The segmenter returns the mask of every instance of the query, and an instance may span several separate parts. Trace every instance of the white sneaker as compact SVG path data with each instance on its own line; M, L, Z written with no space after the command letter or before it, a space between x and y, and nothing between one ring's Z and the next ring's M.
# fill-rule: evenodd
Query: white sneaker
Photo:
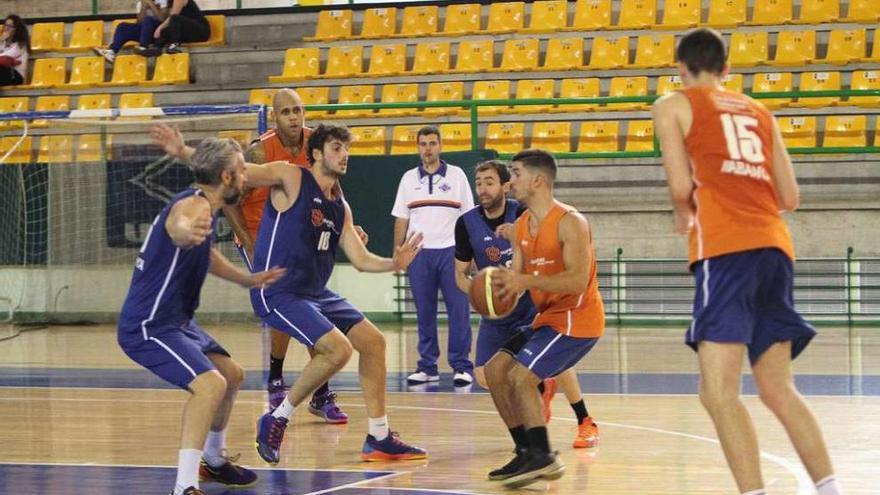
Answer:
M96 53L101 56L108 62L114 64L116 55L113 51L109 49L99 48L92 48Z
M411 383L420 383L435 382L439 381L439 374L435 375L430 375L423 371L417 371L407 377L407 381Z
M474 379L471 374L465 371L456 371L453 377L454 385L459 386L463 386L472 384Z

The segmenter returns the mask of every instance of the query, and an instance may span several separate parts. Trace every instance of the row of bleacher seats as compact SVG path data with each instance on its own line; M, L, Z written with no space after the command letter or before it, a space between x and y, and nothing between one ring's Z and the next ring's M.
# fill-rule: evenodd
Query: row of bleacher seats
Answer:
M657 0L623 0L617 3L610 0L577 0L569 23L569 2L562 0L541 0L531 3L530 18L526 23L526 2L492 2L488 7L486 28L482 27L482 6L478 4L462 4L445 6L443 30L439 28L441 19L439 6L410 6L404 8L399 30L396 8L373 8L364 11L359 34L353 32L354 19L353 10L325 10L320 13L315 36L305 40L324 41L347 39L366 39L447 35L456 36L475 34L523 33L620 29L630 30L647 29L679 29L703 25L721 28L742 25L778 25L791 23L814 24L842 22L875 23L880 19L880 11L875 0L849 0L845 16L839 0L801 0L796 14L792 0L756 0L748 17L747 0L710 0L704 22L702 0L666 0L658 17Z
M124 109L154 107L154 93L124 93L119 95L116 106L112 105L112 96L108 94L88 94L79 96L76 107L71 108L71 95L46 95L37 97L33 111L67 111L72 109L79 110L101 110L113 108ZM28 96L0 97L0 113L15 113L31 111ZM20 121L0 121L0 129L22 126ZM44 120L38 120L31 123L31 127L45 127L49 124Z
M562 71L592 69L599 70L672 67L675 63L675 36L671 35L637 36L635 50L630 50L631 39L627 36L612 38L598 36L590 39L590 52L586 50L587 41L581 37L548 39L544 51L538 38L520 38L505 40L500 64L495 66L495 46L493 40L474 40L457 42L420 42L413 47L412 65L408 65L408 45L404 43L375 45L371 47L369 61L364 71L364 46L333 46L328 49L323 71L321 71L321 49L317 47L293 48L286 51L282 74L269 77L269 82L282 83L319 78L380 77L404 75L532 71ZM831 30L824 58L817 55L816 31L782 31L775 35L775 55L770 57L770 34L766 32L733 33L730 37L730 64L735 67L764 65L787 66L804 66L812 63L841 65L856 62L880 62L880 29L875 29L872 52L868 57L866 29Z
M86 56L73 58L69 79L67 71L67 58L41 58L34 61L30 84L14 86L15 89L39 89L50 88L71 89L120 86L149 86L187 84L190 82L190 55L186 53L160 55L156 58L152 78L148 78L148 66L147 59L140 55L120 55L116 58L109 81L106 78L105 59L98 56Z
M108 45L111 41L117 25L124 22L135 22L135 19L121 19L112 21L105 37L105 22L100 20L92 21L76 21L72 23L68 40L65 45L65 22L36 23L32 26L31 43L33 52L49 51L60 52L81 52ZM207 15L206 17L211 27L211 36L207 41L195 43L188 43L185 45L191 47L204 46L217 46L225 44L225 15Z

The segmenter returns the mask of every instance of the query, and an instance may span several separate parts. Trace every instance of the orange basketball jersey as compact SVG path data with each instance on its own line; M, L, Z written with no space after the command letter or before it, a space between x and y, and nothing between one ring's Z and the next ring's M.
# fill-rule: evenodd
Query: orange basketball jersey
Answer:
M604 305L598 288L597 271L597 263L590 233L589 248L591 262L589 273L589 280L586 290L580 294L560 294L531 289L530 294L538 312L532 327L550 326L559 333L578 338L595 338L603 335L605 326ZM535 237L531 236L529 229L531 211L527 210L516 222L516 238L523 256L523 272L543 276L553 275L565 271L563 255L558 233L560 220L569 212L574 211L573 207L557 202L540 223Z
M789 231L779 212L776 189L773 177L773 117L763 105L742 94L708 88L687 88L679 91L688 98L693 116L690 130L685 139L686 150L690 158L695 188L693 197L696 208L695 226L690 235L689 262L693 262L726 254L761 248L777 247L794 260L794 249Z

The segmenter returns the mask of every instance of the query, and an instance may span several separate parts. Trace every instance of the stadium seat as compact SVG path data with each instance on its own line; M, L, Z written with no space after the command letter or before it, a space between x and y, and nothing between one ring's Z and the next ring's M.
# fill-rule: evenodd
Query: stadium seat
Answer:
M63 95L65 96L41 96L36 99L35 111L44 112L67 111L70 109L70 96ZM49 120L45 119L38 119L31 122L31 127L38 128L44 128L49 126Z
M575 12L572 26L566 30L573 31L587 31L608 29L611 25L611 21L612 7L611 0L577 0L575 8Z
M416 82L406 84L387 84L382 86L381 103L393 103L416 102L419 100L419 86ZM388 109L380 109L378 112L380 116L387 117L395 117L412 115L419 110L415 107L410 108Z
M374 103L375 86L371 85L357 85L355 86L344 86L340 88L336 103L339 104L349 104ZM333 118L359 118L368 117L374 114L375 109L361 109L357 110L336 110Z
M467 123L458 123L454 124L441 124L439 128L442 138L443 152L466 151L471 150L471 135L472 137L471 125Z
M656 94L659 96L663 96L677 90L682 88L682 82L680 76L660 76L657 81L657 85Z
M771 65L782 66L800 66L808 64L816 58L815 50L816 40L815 31L805 31L801 32L793 31L783 31L778 34L776 45L776 52L775 57L770 63Z
M320 72L320 53L319 48L294 48L286 50L283 69L281 75L269 76L268 81L274 83L280 83L304 80L319 77Z
M729 74L724 78L722 80L722 84L724 88L730 91L735 92L742 93L744 86L744 79L742 74Z
M457 58L455 68L453 72L462 73L483 72L491 70L494 65L494 44L492 40L480 40L476 41L463 41L458 46Z
M396 16L397 10L393 7L387 8L373 8L365 10L360 37L368 39L387 38L392 37L396 31Z
M550 33L557 32L564 29L567 24L567 0L539 0L532 3L531 11L531 15L528 28L522 29L522 31L532 33Z
M451 101L459 101L464 99L464 83L460 81L456 82L434 82L429 84L426 99L427 102ZM463 111L460 107L427 107L422 109L422 113L427 116L455 115Z
M142 82L141 85L148 86L166 85L189 84L190 80L190 57L189 53L180 53L176 54L164 54L157 57L154 69L153 78L148 81Z
M480 32L481 28L481 4L454 4L446 6L444 27L442 35L457 36L472 34Z
M201 42L187 42L185 46L194 47L221 46L225 45L225 15L206 15L205 17L210 26L210 34L209 39Z
M61 87L65 88L86 88L98 86L104 82L105 62L104 57L94 56L89 56L85 57L76 57L73 62L69 82Z
M701 21L701 0L665 0L662 21L656 28L665 29L683 29L698 26Z
M826 58L814 62L841 65L853 62L857 62L865 59L866 53L866 29L846 30L833 29L830 33L827 45ZM879 41L875 39L875 45Z
M60 87L65 84L66 76L66 58L42 58L35 60L33 67L31 83L26 85L20 85L19 88L45 88Z
M800 12L798 17L794 22L800 24L815 24L834 23L840 16L840 9L839 0L801 0L800 5Z
M112 107L111 94L85 94L79 96L76 110L102 110L109 109Z
M322 77L327 78L346 78L361 75L363 63L362 54L362 46L334 46L329 49L326 71Z
M792 73L766 73L762 74L755 74L753 80L752 93L773 92L783 92L792 91L793 87L792 82ZM759 100L766 106L771 109L787 106L792 102L790 98L764 98Z
M650 68L669 67L674 65L675 61L674 51L675 47L674 35L650 36L644 35L638 37L635 60L631 67L638 68Z
M823 147L863 147L867 145L867 117L864 115L845 115L843 116L828 116L825 120L824 130Z
M619 149L619 123L616 121L611 122L585 121L580 124L580 130L578 136L577 152L584 152L597 153L608 152L617 152Z
M612 26L613 29L623 29L630 30L650 28L656 24L656 0L622 0L620 3L620 9L618 21L616 25Z
M562 79L560 93L560 98L579 98L600 97L600 80L597 78ZM592 111L597 108L597 104L559 104L551 111L556 112L583 112Z
M792 0L764 0L755 2L751 19L747 24L754 25L774 25L790 23L792 20Z
M483 81L481 80L474 83L470 100L479 100L506 99L510 98L510 80L494 81ZM478 110L481 115L491 115L511 110L509 106L481 106Z
M385 45L373 45L371 52L368 72L368 76L379 77L399 75L406 72L406 44L387 44Z
M439 7L435 5L427 5L425 6L410 6L404 8L403 18L400 36L408 37L431 36L435 35L439 28Z
M254 140L253 132L249 130L229 130L225 131L219 131L216 137L221 138L232 139L240 144L244 150L249 149L250 143Z
M450 72L451 50L451 43L447 41L445 42L422 42L417 44L415 53L413 69L410 74L444 74Z
M26 136L10 155L4 163L9 164L17 164L30 163L34 160L32 159L33 147L33 140L31 136ZM0 139L0 157L4 156L8 152L19 142L22 136L7 136Z
M706 24L710 27L717 28L731 28L745 23L746 19L747 5L746 0L711 0L708 17Z
M498 72L529 71L537 69L540 50L538 40L531 38L505 40L502 61L500 67L492 70Z
M323 10L319 13L316 31L314 37L305 37L303 41L329 41L347 39L352 38L353 10Z
M309 105L313 105L328 104L330 100L329 96L330 92L330 87L303 87L296 89L306 107L306 117L309 119L316 119L325 118L329 112L325 110L316 110L308 108Z
M386 155L386 138L384 126L376 126L374 127L353 127L349 128L352 135L352 142L350 146L350 154L355 155Z
M524 25L525 11L524 2L492 2L489 9L488 24L485 32L494 34L514 32L522 29Z
M584 40L580 37L573 38L551 38L548 42L543 70L563 71L568 70L579 70L583 68L583 55Z
M853 23L866 23L871 24L880 22L880 9L877 0L849 0L847 12L847 16L841 20L842 22Z
M622 68L629 64L629 38L625 36L615 39L609 39L602 37L595 37L592 42L590 61L588 67L590 69L611 69Z
M125 93L120 95L118 107L122 109L150 108L154 106L154 97L153 93Z
M70 41L67 46L58 51L72 52L86 51L103 46L103 37L104 25L103 21L73 21Z
M532 125L530 147L542 149L555 153L566 153L571 152L571 122L537 122Z
M86 162L100 162L111 158L111 137L109 134L104 136L106 143L106 149L102 150L102 136L99 134L89 134L78 136L75 161L79 163Z
M654 141L653 122L650 120L642 121L629 121L626 136L625 151L633 152L654 151Z
M766 64L769 58L768 54L769 36L767 32L735 32L731 35L729 47L729 64L733 67L749 67Z
M816 147L816 117L812 116L794 116L792 117L780 117L777 119L784 143L787 148L811 147Z
M609 94L610 97L636 96L648 96L648 78L645 76L634 76L632 77L615 77L611 79ZM648 108L649 103L612 103L606 104L606 109L610 110L623 111L642 110Z
M39 148L36 163L71 163L73 160L73 140L71 135L42 135L39 140Z
M118 25L124 23L135 23L138 21L134 18L128 18L126 19L117 19L112 21L110 30L109 35L111 41ZM138 45L138 41L127 41L122 47L132 47ZM118 61L118 55L117 58Z
M870 57L866 61L873 62L880 62L880 28L874 30L873 41L873 46Z
M417 154L417 134L422 125L399 125L394 127L392 136L391 155L406 154Z
M138 85L147 80L147 63L146 58L140 55L118 55L113 66L113 73L110 81L102 84L101 86L115 86Z
M517 83L515 98L520 99L554 98L554 90L555 80L551 79L537 80L530 80L520 79ZM529 105L513 106L513 113L544 113L549 112L552 106L550 103L545 105Z
M837 90L841 90L841 76L840 72L802 72L800 75L800 84L798 89L801 91ZM813 108L817 108L837 105L841 102L839 97L820 97L816 98L798 98L794 106Z
M248 105L265 105L271 107L273 103L274 96L278 89L272 88L261 88L257 89L252 89L249 94Z
M487 127L485 143L484 149L493 149L500 153L517 153L525 148L525 123L490 123Z
M872 70L866 71L854 71L851 78L850 89L855 90L865 90L869 89L880 90L880 71ZM854 105L862 107L880 107L880 96L854 96L847 98L846 103L849 105Z
M12 113L25 112L29 111L29 98L26 96L18 96L16 97L4 97L0 98L0 113ZM17 128L23 126L23 121L11 121L5 120L0 122L0 129Z
M60 51L64 46L64 22L51 22L49 23L35 23L31 29L31 52L48 51Z

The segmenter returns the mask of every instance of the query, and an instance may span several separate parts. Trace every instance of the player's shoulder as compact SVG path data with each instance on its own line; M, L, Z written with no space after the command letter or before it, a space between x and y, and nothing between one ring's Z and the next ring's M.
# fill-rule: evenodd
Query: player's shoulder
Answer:
M573 227L584 226L589 228L589 222L586 217L576 208L570 205L558 201L557 204L563 211L560 217L560 226L569 226Z
M179 198L172 206L171 213L174 214L183 214L187 216L194 216L202 214L206 212L210 213L211 209L210 203L204 195L197 193Z
M660 97L654 101L652 108L656 111L662 111L670 109L689 105L689 101L688 98L683 91L673 91Z

